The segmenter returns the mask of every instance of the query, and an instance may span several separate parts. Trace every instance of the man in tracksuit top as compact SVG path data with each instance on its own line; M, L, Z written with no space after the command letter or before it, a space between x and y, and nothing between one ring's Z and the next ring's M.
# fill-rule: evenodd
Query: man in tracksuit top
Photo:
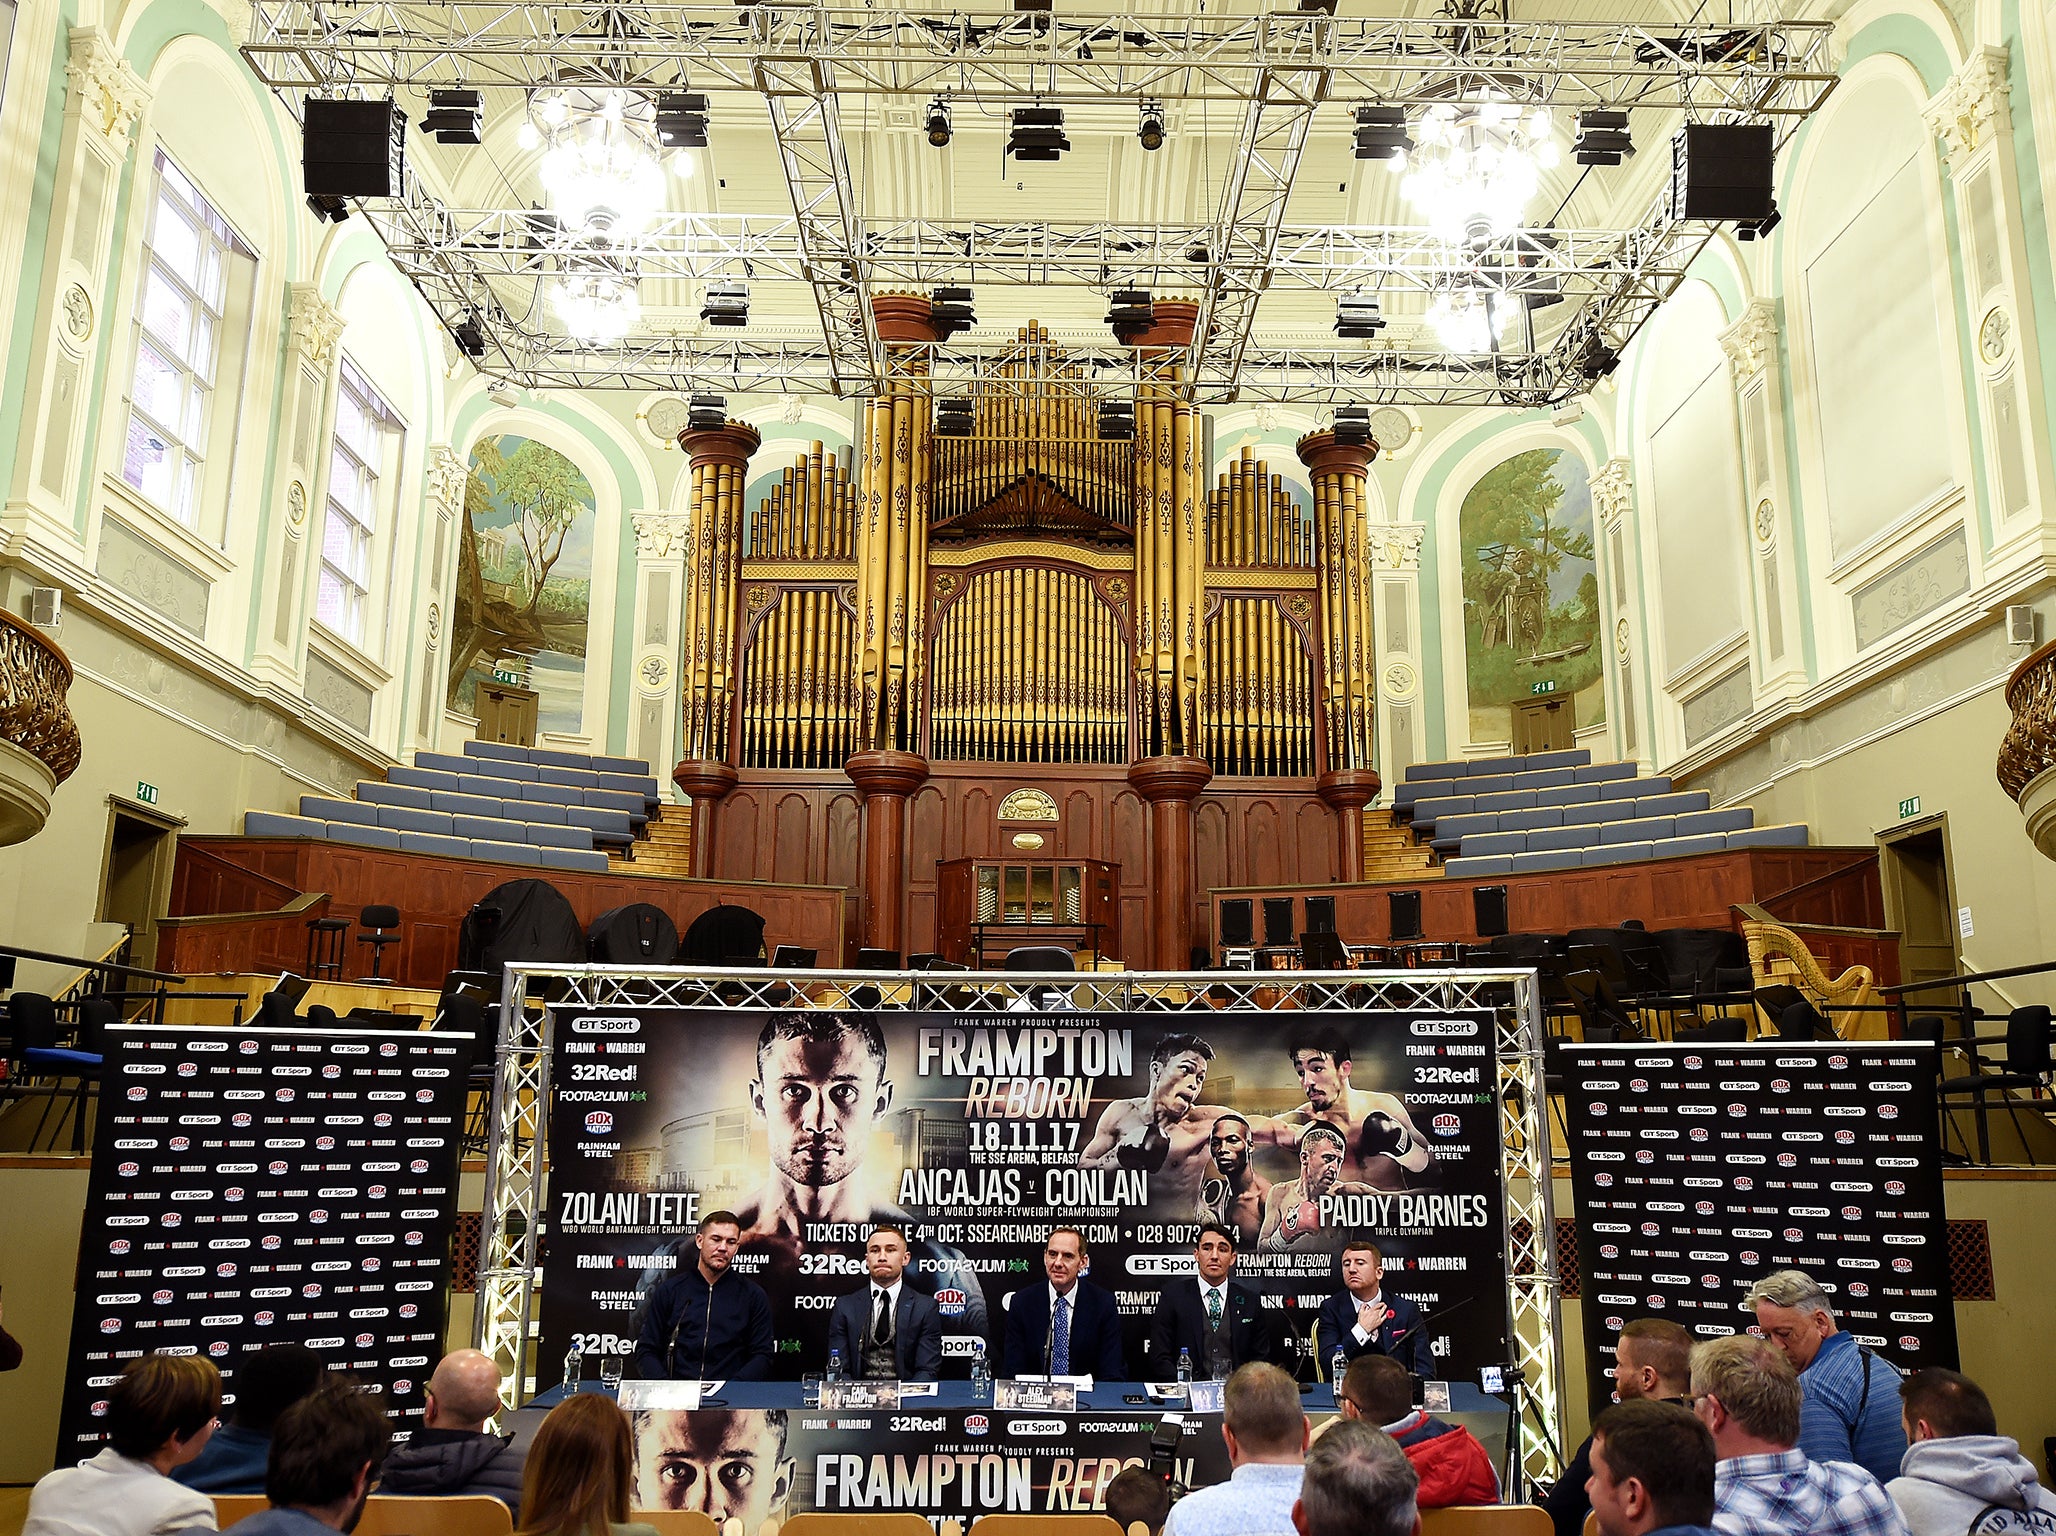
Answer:
M637 1379L698 1379L757 1380L769 1377L775 1346L770 1304L764 1290L744 1276L729 1272L742 1234L736 1214L721 1209L704 1215L696 1232L697 1263L660 1284L648 1295L632 1363Z

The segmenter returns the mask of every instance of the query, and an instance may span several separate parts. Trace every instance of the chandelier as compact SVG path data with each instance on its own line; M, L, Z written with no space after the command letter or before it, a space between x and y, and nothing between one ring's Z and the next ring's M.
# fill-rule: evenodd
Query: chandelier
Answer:
M552 303L571 337L597 345L608 345L622 340L641 316L636 282L632 276L602 267L570 271L557 279Z
M1469 287L1457 287L1439 292L1428 307L1426 319L1452 353L1482 354L1494 350L1507 336L1519 301L1512 296Z
M1421 115L1414 133L1416 147L1403 168L1402 194L1423 214L1434 233L1453 244L1480 246L1517 230L1540 185L1541 173L1559 163L1552 116L1544 106L1525 107L1490 88L1481 100L1432 105Z
M517 135L523 148L543 150L538 170L560 228L571 237L610 242L630 239L644 232L664 207L666 186L655 122L656 106L646 95L599 87L575 87L536 92L529 101L529 118Z

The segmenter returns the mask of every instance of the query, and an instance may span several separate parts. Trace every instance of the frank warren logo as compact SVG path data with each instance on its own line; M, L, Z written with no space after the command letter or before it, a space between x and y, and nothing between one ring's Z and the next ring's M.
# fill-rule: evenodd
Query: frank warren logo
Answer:
M589 1136L602 1137L611 1135L614 1127L614 1117L611 1112L603 1110L593 1110L586 1115L584 1121L585 1133Z

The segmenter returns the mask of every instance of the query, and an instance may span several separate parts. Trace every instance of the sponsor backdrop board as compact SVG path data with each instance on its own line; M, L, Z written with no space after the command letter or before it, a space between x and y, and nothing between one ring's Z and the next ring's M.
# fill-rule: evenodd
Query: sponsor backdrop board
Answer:
M278 1342L302 1342L382 1395L399 1433L412 1430L444 1333L462 1118L473 1040L467 1034L121 1025L107 1029L95 1143L76 1279L77 1294L57 1457L60 1466L95 1452L108 1389L127 1361L152 1350L205 1355L220 1367L232 1398L236 1363L246 1349Z
M1591 1401L1611 1401L1610 1370L1619 1330L1639 1315L1670 1317L1702 1339L1754 1328L1740 1301L1751 1283L1771 1270L1798 1268L1813 1274L1834 1299L1841 1327L1903 1369L1956 1364L1936 1112L1934 1047L1921 1043L1763 1043L1713 1046L1568 1046L1564 1097L1575 1195Z
M573 1339L588 1353L630 1354L644 1295L693 1256L690 1233L704 1211L738 1212L745 1232L736 1268L763 1283L772 1300L783 1377L822 1368L833 1301L864 1282L863 1245L877 1221L906 1224L915 1256L909 1283L934 1295L943 1314L945 1371L961 1375L978 1336L997 1339L1006 1294L1044 1280L1041 1252L1052 1224L1083 1228L1090 1250L1089 1281L1113 1293L1123 1316L1130 1375L1141 1375L1143 1330L1166 1278L1190 1273L1198 1225L1207 1211L1231 1221L1243 1239L1236 1277L1261 1293L1277 1334L1308 1335L1321 1302L1337 1289L1337 1254L1346 1237L1368 1235L1385 1247L1388 1287L1446 1315L1427 1320L1440 1365L1465 1378L1508 1355L1493 1021L1489 1014L946 1014L651 1008L559 1012L553 1021L550 1181L538 1384L555 1385ZM1304 1137L1314 1187L1299 1184Z

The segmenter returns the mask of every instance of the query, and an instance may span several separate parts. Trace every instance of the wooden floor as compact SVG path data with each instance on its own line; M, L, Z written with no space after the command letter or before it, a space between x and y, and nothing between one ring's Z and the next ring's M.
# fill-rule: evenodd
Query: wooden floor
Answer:
M0 1486L0 1536L19 1536L24 1524L31 1489L27 1486Z

